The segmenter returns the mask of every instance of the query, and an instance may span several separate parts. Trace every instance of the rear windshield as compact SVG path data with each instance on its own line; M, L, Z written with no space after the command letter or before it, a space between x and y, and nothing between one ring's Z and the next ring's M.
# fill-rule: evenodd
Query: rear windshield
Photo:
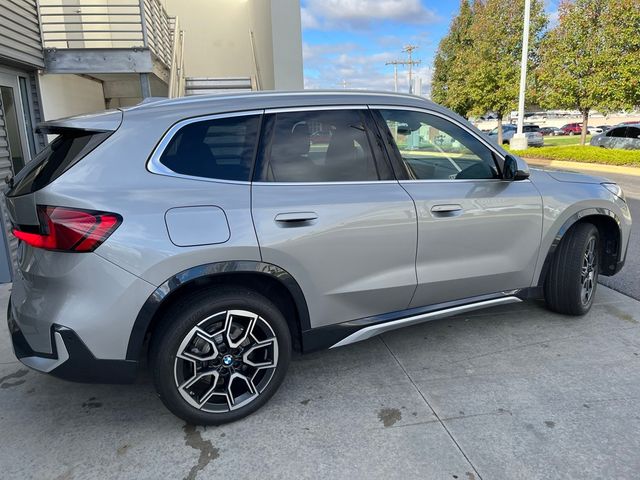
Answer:
M57 137L13 178L13 186L6 196L18 196L28 194L36 191L51 183L109 137L112 132L89 132L82 130L66 130Z

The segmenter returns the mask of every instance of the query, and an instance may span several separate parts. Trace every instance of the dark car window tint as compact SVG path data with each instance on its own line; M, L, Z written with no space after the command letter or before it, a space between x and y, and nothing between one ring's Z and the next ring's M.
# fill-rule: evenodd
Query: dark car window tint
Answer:
M181 128L173 137L160 157L160 163L177 173L187 175L226 180L249 181L258 136L260 115L230 117L197 122L189 124Z
M37 191L55 180L108 138L112 132L89 132L70 129L66 129L57 137L16 175L14 179L14 186L8 195L17 196Z
M395 146L406 167L411 178L422 180L490 179L499 177L491 151L468 131L440 117L414 111L392 110L380 110L381 114L386 123L395 142Z
M288 112L275 114L274 124L266 175L267 181L284 182L329 182L352 181L374 181L379 179L378 167L369 142L361 111L357 110L330 110L328 111Z
M609 131L606 135L606 136L610 137L623 138L625 137L626 129L626 127L618 127L620 128L615 128Z
M640 138L640 128L634 127L628 127L626 132L626 136L627 138L636 139Z

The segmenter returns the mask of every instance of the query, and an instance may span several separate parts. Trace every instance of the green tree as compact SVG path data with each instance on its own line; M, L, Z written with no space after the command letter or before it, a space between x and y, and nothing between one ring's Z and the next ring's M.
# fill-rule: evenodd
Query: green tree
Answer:
M606 101L606 105L598 105L607 109L629 109L640 106L640 0L612 0L609 7L609 11L603 22L603 51L605 58L605 76L609 79L604 85L603 97Z
M490 111L495 112L498 117L498 142L502 144L502 119L510 111L517 107L524 17L524 0L485 0L474 3L474 20L470 31L473 47L467 57L468 76L467 81L467 91L473 102L469 114L482 115ZM537 62L537 51L546 29L547 19L542 0L532 0L531 5L529 55L529 69L533 70Z
M563 0L560 5L558 23L548 34L540 48L540 64L537 75L541 106L548 108L563 108L580 110L582 117L581 144L585 144L590 110L596 108L607 111L618 108L629 108L640 103L640 2L636 0Z
M434 60L434 68L431 94L434 101L447 107L459 114L466 117L473 104L468 94L466 86L466 78L468 73L466 60L473 46L470 34L470 29L473 22L473 10L469 0L462 0L458 15L453 19L447 35L440 42Z

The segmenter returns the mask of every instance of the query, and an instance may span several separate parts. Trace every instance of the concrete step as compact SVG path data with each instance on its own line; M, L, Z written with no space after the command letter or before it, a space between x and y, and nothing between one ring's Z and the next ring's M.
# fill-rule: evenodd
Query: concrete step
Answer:
M251 77L225 77L221 78L205 77L191 77L186 78L185 89L186 96L204 94L249 91L253 90L252 81Z

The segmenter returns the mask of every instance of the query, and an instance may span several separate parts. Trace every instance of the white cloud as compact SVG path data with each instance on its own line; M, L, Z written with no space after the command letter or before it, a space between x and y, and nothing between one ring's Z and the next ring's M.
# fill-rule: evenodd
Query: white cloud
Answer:
M394 78L392 66L385 66L385 62L398 58L396 51L384 51L367 54L358 53L356 44L340 44L311 46L305 43L303 50L305 65L305 89L332 89L341 88L346 81L346 88L353 89L384 90L394 91ZM422 78L423 86L423 94L430 92L431 68L423 65L414 68L414 75ZM407 69L399 67L398 72L399 91L404 92L408 91Z
M303 28L327 30L344 27L356 28L369 26L372 22L387 21L392 21L415 24L423 24L439 22L441 18L433 11L423 6L421 0L307 0L306 4L301 10Z

